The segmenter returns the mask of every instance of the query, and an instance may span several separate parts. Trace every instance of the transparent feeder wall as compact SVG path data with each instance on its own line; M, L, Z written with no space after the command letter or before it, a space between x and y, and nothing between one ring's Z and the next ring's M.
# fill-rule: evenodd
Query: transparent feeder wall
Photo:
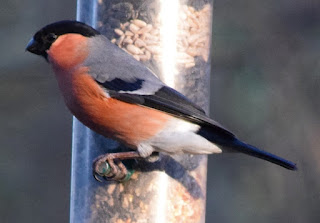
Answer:
M153 162L142 160L130 161L124 164L135 170L130 180L122 183L109 181L97 182L92 175L92 162L98 155L111 152L118 152L121 147L118 143L100 136L83 126L78 120L74 119L73 134L72 169L70 222L74 223L89 222L97 223L102 222L128 222L132 223L137 222L163 223L190 222L190 223L205 222L205 210L207 157L203 155L181 155L169 156L165 154L160 154L160 160ZM78 0L77 13L77 19L94 27L107 37L112 42L131 55L150 69L164 82L182 93L208 113L209 99L210 53L211 37L212 1L200 0L181 1L175 0L99 0L95 1L83 0Z

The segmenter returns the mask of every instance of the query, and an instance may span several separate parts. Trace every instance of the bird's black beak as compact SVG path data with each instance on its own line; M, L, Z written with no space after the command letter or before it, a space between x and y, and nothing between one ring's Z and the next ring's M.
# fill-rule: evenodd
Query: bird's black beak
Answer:
M48 56L45 49L44 48L43 44L42 44L38 42L33 38L29 41L29 42L26 48L26 51L28 51L34 54L43 56L48 63Z
M44 54L42 53L44 52L40 50L41 47L39 43L32 38L29 42L26 48L26 51L28 51L35 54L40 55Z

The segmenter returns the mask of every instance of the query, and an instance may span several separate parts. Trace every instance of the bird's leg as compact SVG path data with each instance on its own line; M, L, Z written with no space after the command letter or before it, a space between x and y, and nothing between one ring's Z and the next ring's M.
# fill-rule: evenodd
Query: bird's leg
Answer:
M108 180L126 181L126 180L130 179L131 175L132 175L132 171L128 171L127 169L121 161L122 160L130 159L141 158L140 154L136 151L129 151L131 152L110 153L102 155L96 158L94 162L93 163L93 174L96 180L101 181L99 177L97 176L100 176Z

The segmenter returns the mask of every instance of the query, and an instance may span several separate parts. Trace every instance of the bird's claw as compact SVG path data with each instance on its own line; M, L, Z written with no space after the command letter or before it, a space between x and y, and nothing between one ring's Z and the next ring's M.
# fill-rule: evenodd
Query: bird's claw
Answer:
M93 169L93 175L94 177L97 181L102 182L102 177L105 177L110 173L111 169L111 168L107 161L103 162L96 162L98 161L94 162Z
M102 182L102 177L104 180L113 181L117 181L122 182L126 181L130 179L134 171L132 170L128 170L120 160L107 159L107 160L104 158L100 159L98 158L93 164L93 175L96 180L100 182Z

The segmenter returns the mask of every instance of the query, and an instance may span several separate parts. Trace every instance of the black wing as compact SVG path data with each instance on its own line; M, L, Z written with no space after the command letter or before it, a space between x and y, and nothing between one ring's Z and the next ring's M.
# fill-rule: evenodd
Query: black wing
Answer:
M170 87L164 86L157 90L154 94L150 95L145 95L135 94L134 91L139 89L143 85L143 80L138 79L134 81L129 83L119 79L115 79L108 82L101 83L97 81L97 83L107 90L109 95L113 98L129 103L133 104L137 104L159 110L173 115L179 118L212 128L220 133L230 137L234 137L234 134L229 131L215 121L207 117L204 112L200 107L196 105L188 99L183 95Z

